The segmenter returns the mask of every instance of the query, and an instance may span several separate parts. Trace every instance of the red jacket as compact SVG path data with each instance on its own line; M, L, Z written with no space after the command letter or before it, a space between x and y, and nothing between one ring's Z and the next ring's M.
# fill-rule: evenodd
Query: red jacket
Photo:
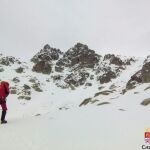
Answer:
M5 99L9 94L9 83L5 81L2 81L0 85L0 99Z

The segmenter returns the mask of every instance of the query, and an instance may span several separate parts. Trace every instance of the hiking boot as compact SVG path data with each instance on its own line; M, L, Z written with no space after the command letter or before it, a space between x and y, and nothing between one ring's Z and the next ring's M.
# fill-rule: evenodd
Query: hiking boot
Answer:
M7 122L8 121L5 120L1 121L1 124L6 124Z

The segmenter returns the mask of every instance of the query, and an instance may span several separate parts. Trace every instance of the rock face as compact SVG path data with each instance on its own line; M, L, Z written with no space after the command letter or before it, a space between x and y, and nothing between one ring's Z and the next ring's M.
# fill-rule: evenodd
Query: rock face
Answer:
M122 58L118 56L116 56L112 54L108 54L103 57L95 52L96 51L92 50L86 45L79 43L75 45L63 54L59 49L52 48L48 45L45 45L43 49L34 56L31 60L34 64L32 69L34 72L46 74L51 74L51 77L58 87L66 88L71 87L72 90L76 87L84 85L86 86L89 85L90 81L88 80L96 80L100 84L104 84L109 82L113 79L117 77L122 71L126 69L126 66L131 64L135 60L132 58ZM53 76L57 77L60 76L62 77L58 80L54 80Z
M45 61L40 61L34 65L32 70L35 72L40 73L46 74L50 74L52 69L52 65Z
M58 60L61 55L63 54L59 49L53 48L51 48L48 44L44 46L42 50L35 55L31 60L32 62L37 63L42 61L49 62L53 61L54 60Z
M127 59L123 61L119 56L115 56L114 54L108 54L104 56L104 61L109 60L110 64L114 64L118 66L129 65L131 65L132 62L134 62L136 61L132 58Z
M68 86L72 85L76 87L86 84L87 79L89 78L90 74L87 70L86 72L87 69L93 70L96 65L98 65L101 56L95 53L96 52L88 48L88 46L80 43L77 43L74 47L70 49L65 53L64 54L62 58L57 61L55 69L57 68L56 72L58 70L60 71L58 72L63 72L67 67L70 73L66 74L66 75L64 78L64 80L65 84L70 85Z
M130 80L128 82L126 86L126 89L129 90L135 88L137 84L144 83L149 83L150 81L150 56L149 56L145 59L142 69L137 72L133 75L132 75Z
M124 65L124 62L118 57L117 57L113 54L107 54L106 56L105 54L104 60L109 60L110 62L110 64L114 64L120 66Z
M126 86L126 89L129 90L135 88L137 84L142 83L142 77L141 70L137 72L132 76L131 77L131 78L128 82Z
M58 66L62 68L65 67L85 68L83 67L89 68L93 68L99 61L100 55L96 54L94 50L89 49L87 45L84 45L80 43L77 43L74 47L68 50L64 55L56 64Z
M67 91L79 89L86 89L91 90L94 86L94 90L98 90L95 94L93 98L85 99L81 105L83 106L89 103L94 103L98 101L102 102L96 98L100 97L109 96L117 94L125 94L129 90L134 88L138 85L144 83L150 83L150 56L148 56L142 65L142 67L137 69L128 82L124 81L124 70L128 69L128 65L130 65L136 62L134 58L128 57L124 57L112 54L108 54L104 56L99 55L93 50L92 50L86 45L78 43L65 52L61 52L60 50L55 48L51 48L48 44L44 46L42 50L41 50L32 58L30 63L21 62L17 59L13 57L5 57L0 53L0 81L4 80L5 78L9 77L8 81L10 82L12 87L9 93L16 95L20 99L30 100L32 97L32 92L42 92L45 90L49 90L48 86L56 86L63 89L70 89ZM142 59L137 62L135 67L140 64ZM149 89L149 84L145 89L146 93ZM107 100L106 103L96 103L99 105L107 104ZM109 99L116 99L114 96ZM122 76L118 79L117 79L122 73ZM144 105L148 103L144 101ZM138 94L137 91L133 93Z
M14 57L12 57L8 56L10 57L5 57L2 55L0 55L0 64L5 66L9 66L15 63L20 64L22 63L17 59Z
M145 83L149 83L150 81L150 56L148 56L146 60L145 59L144 64L142 68L141 74L142 78L142 82Z
M31 60L34 64L33 69L32 69L34 72L46 74L50 74L52 70L53 61L55 61L59 59L59 57L63 54L59 49L51 48L48 44L46 45L45 45L43 49L32 58Z
M85 80L89 77L89 73L85 72L81 72L77 73L72 74L74 73L72 73L66 77L64 81L67 83L67 84L77 86L75 87L82 85L87 81Z
M110 70L111 71L109 71L98 77L98 81L99 80L101 84L107 83L111 81L111 79L113 79L117 77L116 73Z

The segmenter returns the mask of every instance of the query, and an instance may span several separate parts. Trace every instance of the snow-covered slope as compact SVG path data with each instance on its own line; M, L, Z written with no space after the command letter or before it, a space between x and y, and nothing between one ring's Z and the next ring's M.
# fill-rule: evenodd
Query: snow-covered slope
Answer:
M111 55L100 56L91 50L86 46L79 43L63 54L60 50L54 49L47 45L28 62L22 62L14 57L12 62L1 54L0 57L0 70L0 79L9 81L11 86L11 93L7 100L9 110L7 115L8 123L7 125L0 125L0 149L11 150L21 149L24 150L38 150L42 149L47 150L51 149L56 150L101 150L99 149L106 150L134 150L141 149L141 145L145 144L143 136L145 129L149 127L149 120L148 116L150 99L150 82L137 82L142 80L138 80L131 89L129 86L136 78L132 78L139 70L143 69L144 65L149 63L149 57L145 58L136 58ZM44 68L41 67L41 61ZM146 81L148 77L146 74ZM147 100L143 103L142 103L145 99Z

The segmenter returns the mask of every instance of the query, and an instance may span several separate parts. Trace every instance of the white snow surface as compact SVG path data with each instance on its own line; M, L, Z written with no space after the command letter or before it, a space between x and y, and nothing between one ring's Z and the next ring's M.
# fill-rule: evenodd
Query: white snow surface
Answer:
M32 76L36 76L43 84L42 87L45 92L39 93L33 91L31 101L18 100L16 95L10 95L7 99L8 111L7 116L8 124L0 124L0 150L77 150L142 150L141 146L145 144L144 139L144 135L145 129L150 127L150 121L149 112L150 106L142 106L140 103L145 99L150 97L150 89L144 90L146 88L150 86L150 84L143 84L123 95L120 94L130 77L142 67L144 59L138 59L137 62L128 67L117 79L112 80L112 82L103 85L105 88L101 91L108 90L113 83L117 87L117 91L106 96L102 95L94 98L94 94L99 91L97 82L93 83L93 86L86 88L81 86L75 90L67 89L61 89L55 86L52 82L46 84L45 79L49 77L45 75L38 76L36 73L31 72L26 73L20 76L21 81L21 85L27 82L28 77L32 73ZM16 74L12 66L10 70L6 67L5 75L2 76L7 80L15 76ZM79 104L85 99L90 97L99 100L95 103L80 107ZM108 102L111 104L97 106L99 102Z

